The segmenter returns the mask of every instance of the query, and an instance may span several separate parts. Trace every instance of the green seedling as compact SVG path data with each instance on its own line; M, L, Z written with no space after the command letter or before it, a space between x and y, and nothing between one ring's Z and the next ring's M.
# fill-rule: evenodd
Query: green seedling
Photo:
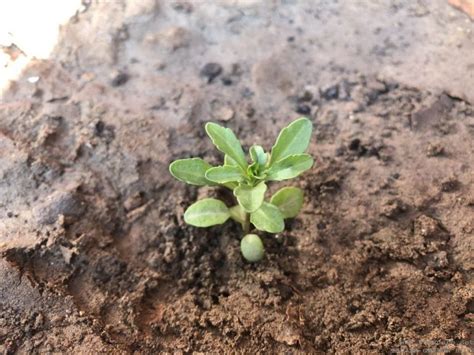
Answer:
M305 153L310 141L312 130L312 122L306 118L299 118L281 131L269 154L259 145L254 145L249 148L250 162L246 158L243 148L232 130L211 122L205 124L205 129L216 148L224 154L224 163L220 166L212 166L201 158L180 159L170 163L169 170L176 179L189 184L200 186L222 186L233 191L236 201L234 206L229 207L221 201L213 198L202 199L189 206L184 215L185 222L195 227L207 227L224 223L230 218L241 224L245 236L241 242L241 251L245 259L251 262L259 261L265 255L262 240L255 234L248 234L253 226L257 230L278 234L284 230L284 219L296 217L303 204L303 191L296 187L284 187L277 191L267 203L265 196L268 182L292 179L313 166L313 158Z

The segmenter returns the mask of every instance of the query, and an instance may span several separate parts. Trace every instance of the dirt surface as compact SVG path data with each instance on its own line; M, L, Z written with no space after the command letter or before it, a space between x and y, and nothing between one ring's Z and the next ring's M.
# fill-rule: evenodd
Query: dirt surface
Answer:
M389 5L364 1L348 4L285 1L281 3L188 2L118 1L87 4L64 28L52 58L34 62L3 95L0 112L0 349L5 353L89 352L140 353L183 351L265 353L372 353L432 349L468 353L473 350L474 289L472 284L474 228L474 133L473 22L443 2L395 1ZM293 183L305 189L306 200L302 213L279 235L262 235L267 251L264 261L252 266L243 260L239 252L240 228L233 222L204 230L185 225L182 217L185 208L199 197L216 195L229 199L223 190L190 187L171 179L166 166L177 157L201 156L215 165L223 160L206 138L202 124L211 119L234 129L246 148L257 141L269 150L279 130L301 114L312 118L315 133L309 150L316 162L313 169ZM26 81L31 76L40 77L36 83Z

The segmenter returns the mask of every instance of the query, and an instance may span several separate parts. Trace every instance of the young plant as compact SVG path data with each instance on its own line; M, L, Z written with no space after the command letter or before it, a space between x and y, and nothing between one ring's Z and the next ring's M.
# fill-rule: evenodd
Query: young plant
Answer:
M192 185L203 186L222 186L233 191L236 201L234 206L228 207L222 201L212 198L202 199L189 206L184 215L185 222L196 227L207 227L224 223L230 218L240 223L246 236L241 240L241 252L248 261L253 262L260 260L264 254L263 242L256 234L248 234L253 226L258 230L273 233L278 233L284 231L284 219L296 217L303 204L303 191L296 187L283 187L274 194L269 201L264 201L268 182L292 179L313 166L313 158L305 152L309 144L312 132L312 122L304 117L294 121L281 131L269 154L259 145L252 145L249 150L251 162L246 159L242 146L232 130L211 122L205 124L205 129L216 148L224 154L224 165L214 167L202 159L198 158L180 159L171 163L169 167L170 172L176 179Z

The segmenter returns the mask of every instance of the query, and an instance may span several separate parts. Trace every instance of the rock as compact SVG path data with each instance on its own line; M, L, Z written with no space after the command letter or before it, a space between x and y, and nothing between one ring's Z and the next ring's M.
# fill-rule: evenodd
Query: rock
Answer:
M298 104L295 111L299 114L306 115L310 115L311 113L311 107L309 105L305 104Z
M113 125L108 125L103 122L104 121L98 120L93 127L94 135L103 139L108 143L112 142L114 140L115 136L115 129Z
M63 215L67 224L75 223L86 211L86 206L76 193L68 191L57 191L48 196L43 203L34 208L34 214L37 218L39 224L51 224L55 223L59 216Z
M401 214L405 213L408 209L408 207L404 202L399 199L391 199L387 201L386 201L382 210L381 214L386 217L389 218L394 218Z
M310 90L305 88L305 90L304 90L297 95L296 99L298 103L309 102L313 99L313 94Z
M223 69L221 65L217 63L211 62L209 63L208 63L201 69L200 74L202 77L206 78L208 83L212 83L213 80L221 74Z
M441 191L449 193L457 191L460 187L460 182L455 178L448 178L441 183Z
M176 249L173 243L169 242L166 242L165 245L165 249L163 253L163 259L165 263L170 264L174 262L177 256Z
M223 121L227 121L231 120L234 116L235 112L232 107L228 105L222 104L217 101L215 101L211 103L212 111L212 116L217 120Z
M329 101L330 100L334 100L338 99L339 95L339 87L337 84L321 90L320 91L320 96Z
M129 80L129 76L126 72L120 71L117 70L111 74L111 78L110 85L114 87L122 86L123 85Z
M421 237L430 239L442 236L445 236L446 232L441 228L441 224L435 219L425 215L421 215L415 220L414 225L414 234Z
M227 121L231 120L234 116L234 114L235 114L233 109L227 106L222 108L221 109L218 114L219 115L219 119L223 121Z
M436 269L440 270L445 268L449 265L449 261L447 256L447 252L445 251L441 251L437 253L436 253L433 255L432 266Z
M59 248L64 259L66 263L66 264L70 264L71 261L73 256L76 254L76 251L73 249L68 248L64 246L60 245Z
M348 149L351 151L356 153L358 155L357 156L361 157L368 153L369 149L368 148L365 144L362 144L361 140L358 138L354 138L356 139L352 139L348 146Z
M224 78L223 76L221 80L223 84L223 85L228 86L232 85L233 83L233 81L231 77L229 76L224 76Z
M255 112L255 108L250 104L249 104L245 106L244 111L246 116L250 118L254 116Z
M348 148L351 150L355 151L359 149L361 143L360 139L356 138L357 139L353 139L349 144Z
M429 143L426 149L426 155L429 157L435 157L444 155L445 151L443 145L439 143Z

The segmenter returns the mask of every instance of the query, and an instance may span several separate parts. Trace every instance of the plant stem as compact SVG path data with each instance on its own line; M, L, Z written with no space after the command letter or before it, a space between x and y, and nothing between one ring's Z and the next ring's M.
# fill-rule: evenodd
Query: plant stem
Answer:
M249 213L245 213L245 220L243 224L243 228L244 234L248 234L250 229L250 215Z

